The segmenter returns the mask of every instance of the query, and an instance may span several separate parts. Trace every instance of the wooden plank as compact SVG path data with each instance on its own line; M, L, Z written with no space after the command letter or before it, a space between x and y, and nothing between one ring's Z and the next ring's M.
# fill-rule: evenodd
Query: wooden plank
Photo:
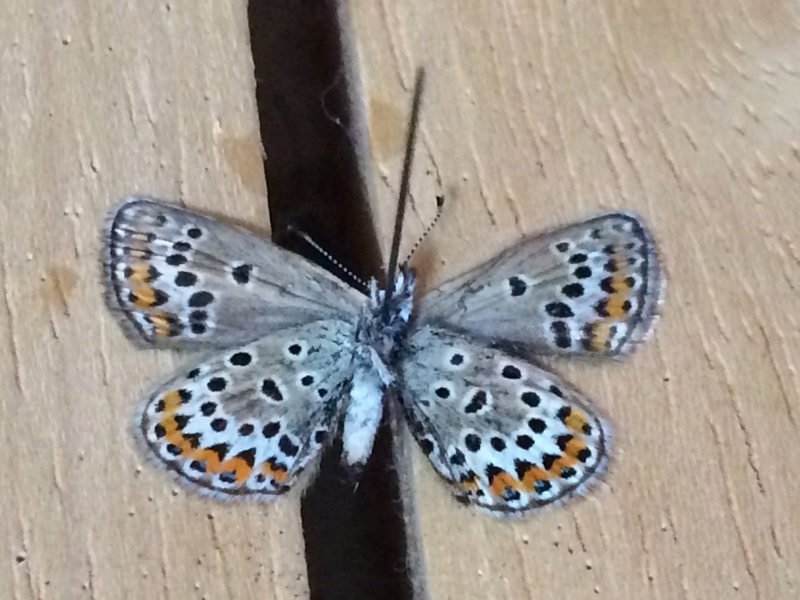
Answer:
M153 3L72 1L57 3L4 3L0 13L0 110L2 190L0 196L0 440L6 458L0 467L0 540L0 598L257 598L291 598L307 596L298 498L270 505L218 503L188 493L143 459L131 435L135 401L152 383L165 376L180 360L171 354L134 350L103 305L99 263L99 232L106 210L127 192L152 194L256 224L268 222L245 2L178 1Z
M800 463L791 459L800 417L799 364L800 269L798 195L800 45L797 6L785 0L677 0L669 3L528 1L407 3L352 0L351 5L363 75L377 191L374 208L384 244L388 244L400 167L408 99L416 65L426 65L429 74L406 245L410 246L434 213L434 196L446 195L444 219L414 259L425 289L485 260L524 235L608 209L639 210L657 235L669 282L657 334L624 363L599 364L554 360L547 363L593 398L615 425L615 453L606 482L584 499L519 521L501 522L456 504L417 451L415 469L424 560L432 598L792 598L800 581L800 504Z

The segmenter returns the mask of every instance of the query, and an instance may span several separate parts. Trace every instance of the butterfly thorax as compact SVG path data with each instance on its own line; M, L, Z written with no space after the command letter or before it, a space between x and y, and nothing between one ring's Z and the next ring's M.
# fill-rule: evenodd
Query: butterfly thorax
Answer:
M370 281L370 295L358 323L356 337L362 352L372 355L373 366L381 373L381 378L387 386L392 379L387 366L392 362L393 353L405 337L411 312L416 279L412 270L403 267L395 281L393 292L387 303L385 297L385 291L380 289L374 279Z

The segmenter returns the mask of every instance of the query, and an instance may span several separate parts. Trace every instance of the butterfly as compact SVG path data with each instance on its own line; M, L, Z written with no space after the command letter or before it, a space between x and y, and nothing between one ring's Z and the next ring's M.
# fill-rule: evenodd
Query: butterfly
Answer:
M404 264L383 290L372 279L368 297L327 271L251 233L206 216L149 198L129 197L111 211L103 237L107 297L131 337L150 347L203 351L196 363L171 375L142 400L135 428L149 456L192 488L221 497L274 498L310 478L324 448L341 434L344 462L357 468L369 459L388 389L394 392L420 449L459 499L495 515L521 515L580 493L598 478L609 460L610 426L576 389L531 360L536 355L614 357L626 354L652 330L663 282L653 238L640 218L629 212L611 212L522 240L484 264L442 285L415 303L415 271Z

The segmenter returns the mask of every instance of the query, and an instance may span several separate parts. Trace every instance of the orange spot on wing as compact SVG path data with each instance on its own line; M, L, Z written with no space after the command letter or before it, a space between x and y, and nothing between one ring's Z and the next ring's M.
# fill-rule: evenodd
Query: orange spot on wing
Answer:
M566 445L564 450L565 454L571 457L576 458L580 451L586 448L585 443L580 439L574 436Z
M536 482L542 480L546 480L550 478L549 474L541 468L537 466L532 466L525 471L522 480L522 486L525 491L532 491Z
M617 320L622 320L625 316L625 312L622 307L627 298L627 295L615 294L609 298L606 306L606 310L610 318Z
M284 482L287 476L287 470L282 467L274 467L269 461L265 461L262 465L262 473L268 476L277 481Z
M188 452L183 452L183 448L181 445L182 454L188 456L195 460L206 462L206 473L222 472L233 469L222 469L221 466L225 463L221 463L219 456L215 451L207 449L201 448L193 450L190 448Z
M164 414L170 416L176 412L182 401L181 395L178 390L173 390L163 394L162 399L164 403Z
M147 283L150 278L149 272L150 266L146 263L140 263L130 266L131 272L129 280L135 283Z
M461 479L458 484L461 489L468 490L477 489L479 486L477 478L477 475L473 475L472 477Z
M168 314L163 311L159 311L149 317L149 322L153 325L155 329L154 331L157 336L169 336L171 329L168 319Z
M591 335L591 345L594 350L603 350L610 334L610 319L609 319L592 324Z
M189 441L177 430L167 432L165 439L179 448L182 456L188 456L194 451Z
M235 471L235 478L237 483L243 483L250 475L252 471L252 467L244 460L238 457L233 457L219 464L215 472L222 472Z
M622 295L624 297L628 295L626 293L630 288L626 280L625 271L620 271L613 275L612 280L612 288L614 291L614 296Z
M143 285L135 287L132 291L135 298L134 304L140 308L147 308L151 306L155 303L155 292L153 287Z
M585 418L583 414L580 410L575 409L571 409L571 411L564 421L565 425L570 429L574 431L581 432L586 422Z
M490 483L490 488L494 496L500 496L506 487L511 487L515 489L520 489L522 486L521 482L519 481L506 471L502 471L494 475Z
M576 457L565 454L563 455L553 462L548 471L554 476L560 476L562 468L566 468L570 467L576 463Z

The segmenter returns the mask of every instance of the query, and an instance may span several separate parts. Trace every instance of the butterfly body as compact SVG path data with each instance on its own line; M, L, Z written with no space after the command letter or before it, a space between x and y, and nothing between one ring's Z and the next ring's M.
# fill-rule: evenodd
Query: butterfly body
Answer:
M400 402L414 438L435 469L462 500L496 515L520 515L580 493L602 473L609 456L610 426L577 390L530 360L536 354L612 357L626 353L651 330L662 285L652 237L635 214L609 213L538 236L527 237L493 259L415 301L414 271L401 268L388 295L372 280L368 298L324 270L244 230L154 199L128 198L111 212L104 235L106 295L113 309L120 311L128 334L149 346L202 351L202 355L164 381L143 399L135 427L148 455L191 488L224 497L273 498L305 480L331 439L341 434L344 462L357 467L369 460L388 390Z
M415 281L414 271L403 269L396 280L393 294L387 304L384 291L379 289L375 279L370 280L370 295L365 304L357 326L355 338L356 344L353 355L354 367L353 380L345 413L343 428L343 458L347 464L357 467L363 465L370 456L382 414L384 396L387 389L395 381L392 373L398 345L404 342L412 310Z

